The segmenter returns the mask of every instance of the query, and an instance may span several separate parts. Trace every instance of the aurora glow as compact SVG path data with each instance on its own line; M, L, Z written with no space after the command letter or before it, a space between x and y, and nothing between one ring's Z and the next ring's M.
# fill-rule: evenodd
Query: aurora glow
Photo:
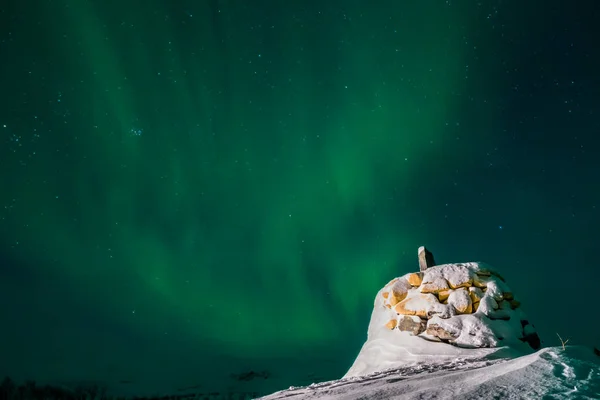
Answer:
M0 57L11 62L0 66L2 97L0 124L3 189L0 193L1 262L9 267L0 277L4 317L14 329L0 333L0 349L9 355L0 372L43 379L128 379L172 387L200 382L208 389L232 390L229 374L254 368L278 371L280 381L291 381L312 371L330 378L342 375L362 344L374 294L388 279L416 268L416 247L426 243L440 261L484 260L505 270L516 293L521 293L542 334L569 327L568 321L552 321L541 300L516 278L526 263L539 260L555 271L571 256L568 231L581 232L580 250L598 231L568 218L571 212L598 221L598 188L565 185L559 195L545 178L557 168L593 177L599 165L585 158L560 168L549 161L542 170L528 163L541 157L552 161L556 152L569 155L599 139L583 134L565 147L521 147L535 141L523 136L547 126L569 125L569 112L560 105L526 111L520 125L517 105L537 102L514 93L514 85L528 78L512 70L527 67L508 27L510 6L462 6L452 3L385 2L381 3L289 1L260 6L240 1L163 1L95 2L58 0L36 2L39 7L13 2L5 12ZM530 39L535 45L550 27L541 21ZM569 69L546 75L569 84ZM594 334L572 330L580 342L591 342ZM594 106L579 100L581 119ZM569 100L581 86L574 87L557 95ZM15 350L15 343L27 343L29 357ZM574 300L567 299L555 308L572 309ZM537 111L546 113L542 121L531 118ZM553 243L553 254L542 254Z

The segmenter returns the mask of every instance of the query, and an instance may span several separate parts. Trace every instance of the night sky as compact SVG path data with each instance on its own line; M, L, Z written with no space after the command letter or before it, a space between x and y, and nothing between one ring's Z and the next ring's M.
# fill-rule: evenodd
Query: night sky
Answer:
M547 345L558 345L557 332L573 344L598 345L599 329L597 301L600 274L596 263L600 237L600 52L597 41L600 6L594 2L492 0L488 1L210 0L7 0L0 7L0 375L56 382L96 380L109 382L121 392L151 392L200 385L198 390L227 392L266 391L342 376L363 344L375 294L389 279L418 269L417 247L426 244L438 262L485 261L500 270ZM235 375L264 369L269 377L245 381Z

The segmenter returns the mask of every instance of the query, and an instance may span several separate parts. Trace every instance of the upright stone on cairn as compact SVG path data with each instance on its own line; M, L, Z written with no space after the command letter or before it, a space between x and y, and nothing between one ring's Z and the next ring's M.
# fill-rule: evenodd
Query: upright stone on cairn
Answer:
M433 256L433 254L423 246L421 246L418 250L418 256L420 269L420 273L426 271L428 267L429 268L435 266L435 262Z

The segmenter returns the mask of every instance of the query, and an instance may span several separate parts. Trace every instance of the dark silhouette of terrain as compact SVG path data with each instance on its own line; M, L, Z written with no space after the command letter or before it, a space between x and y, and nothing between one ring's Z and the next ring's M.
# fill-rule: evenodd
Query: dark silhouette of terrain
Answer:
M260 378L261 379L267 379L270 377L270 373L267 371L256 372L251 370L251 371L246 372L237 374L231 374L230 377L236 380L241 381L249 381Z
M190 393L173 395L157 396L135 396L131 397L119 396L112 396L107 394L106 387L96 384L82 385L71 389L50 385L37 386L35 382L30 380L19 385L7 376L0 385L0 400L220 400L224 399L231 400L241 400L250 399L258 397L260 393L249 392L247 393L227 393L225 394L217 392L203 393Z

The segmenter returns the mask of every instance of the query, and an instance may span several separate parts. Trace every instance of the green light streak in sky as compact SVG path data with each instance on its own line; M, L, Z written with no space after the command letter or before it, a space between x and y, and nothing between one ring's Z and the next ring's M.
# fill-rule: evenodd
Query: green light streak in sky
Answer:
M71 277L102 308L135 329L160 333L173 321L185 330L187 338L221 344L232 352L252 354L271 344L281 349L298 344L326 343L339 337L347 326L365 318L357 312L370 306L375 290L399 272L394 268L403 244L412 244L419 233L403 229L403 221L389 216L395 204L406 204L405 196L419 186L419 173L426 159L443 150L442 126L456 109L449 99L462 82L461 19L442 10L429 14L425 6L411 5L403 12L373 12L387 19L380 24L398 26L369 33L373 20L345 21L341 12L339 25L324 25L316 31L303 28L292 13L271 30L251 31L242 13L235 14L224 2L219 13L202 4L193 17L155 13L156 4L127 9L95 8L90 2L71 2L52 37L57 40L66 32L61 51L88 97L65 99L84 111L72 151L73 164L56 167L71 170L70 178L51 181L47 197L60 193L55 212L30 222L37 226L55 226L51 234L43 228L32 240L53 250L54 268ZM250 48L257 35L264 35L265 49ZM389 42L396 42L398 51L390 54ZM43 200L29 196L31 208ZM380 199L392 198L384 209Z

